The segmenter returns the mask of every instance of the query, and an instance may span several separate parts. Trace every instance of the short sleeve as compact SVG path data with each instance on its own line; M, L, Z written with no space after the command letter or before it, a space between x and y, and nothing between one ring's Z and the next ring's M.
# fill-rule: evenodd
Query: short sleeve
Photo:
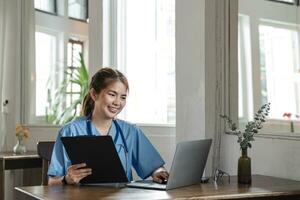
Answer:
M55 143L54 146L51 158L51 161L48 170L48 176L62 176L66 174L66 171L67 167L71 165L71 163L69 159L61 141L62 134L63 135L65 135L66 128L63 128L60 130Z
M162 166L165 164L161 156L160 155L145 135L140 128L136 127L136 134L133 143L133 149L132 154L133 152L133 157L132 164L136 171L139 176L143 179L145 179L151 175L153 171Z

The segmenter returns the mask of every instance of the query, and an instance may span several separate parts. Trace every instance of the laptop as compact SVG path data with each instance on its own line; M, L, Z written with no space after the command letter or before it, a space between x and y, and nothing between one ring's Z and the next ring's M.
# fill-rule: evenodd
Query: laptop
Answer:
M201 140L181 142L177 144L176 149L171 168L168 180L166 184L155 183L151 180L144 180L134 181L125 185L128 187L140 188L149 189L164 190L168 190L180 187L187 186L195 184L200 183L205 167L210 148L213 139L205 139Z
M90 185L96 184L97 185L107 185L115 183L124 183L129 182L125 172L114 144L111 136L107 135L105 136L85 136L65 137L61 137L61 140L70 159L72 164L86 163L88 168L92 168L92 174L82 179L79 183L85 185L89 184Z

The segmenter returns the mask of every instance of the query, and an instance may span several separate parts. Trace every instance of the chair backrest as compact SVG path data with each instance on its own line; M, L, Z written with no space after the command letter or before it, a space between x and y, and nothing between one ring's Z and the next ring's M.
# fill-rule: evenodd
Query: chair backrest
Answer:
M37 151L38 155L42 158L42 185L48 185L48 178L47 171L48 173L48 168L51 158L54 145L55 142L53 141L39 141L37 145Z

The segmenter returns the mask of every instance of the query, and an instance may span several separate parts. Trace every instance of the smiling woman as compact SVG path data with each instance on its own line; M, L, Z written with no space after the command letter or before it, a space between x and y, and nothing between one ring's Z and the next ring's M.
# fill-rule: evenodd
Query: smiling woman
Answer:
M128 82L126 78L123 74L116 70L109 68L102 68L93 76L89 88L89 93L85 97L83 102L82 113L86 116L92 115L91 116L96 119L91 119L96 122L104 120L104 121L108 120L109 121L114 118L120 113L126 104L126 98L129 87ZM101 124L98 125L101 127Z
M126 99L127 93L128 88L121 82L117 82L111 83L109 86L98 94L96 90L91 88L90 95L93 100L95 105L94 107L94 111L92 112L98 112L103 114L101 116L99 115L102 119L110 118L114 118L115 116L116 115L120 113L124 107L126 103Z
M126 104L126 98L128 91L128 85L127 78L120 72L111 68L102 68L93 76L89 86L89 91L84 99L82 110L83 116L65 125L59 132L54 148L48 173L49 177L49 184L75 184L80 182L80 180L93 173L91 168L84 163L71 163L62 145L61 137L69 136L90 135L98 136L101 135L110 135L114 142L116 149L121 149L118 152L119 156L127 175L129 181L133 180L131 168L132 165L139 176L144 179L150 176L157 182L161 182L168 178L168 173L163 166L165 163L154 147L146 137L140 128L124 120L116 119L116 117L122 110ZM122 148L117 148L121 146Z

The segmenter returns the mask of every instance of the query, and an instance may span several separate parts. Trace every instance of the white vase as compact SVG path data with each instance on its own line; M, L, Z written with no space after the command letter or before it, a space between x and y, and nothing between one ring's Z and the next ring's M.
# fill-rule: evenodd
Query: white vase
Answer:
M13 148L13 152L16 154L22 154L26 153L26 147L24 143L24 137L17 137L17 142L15 146Z

